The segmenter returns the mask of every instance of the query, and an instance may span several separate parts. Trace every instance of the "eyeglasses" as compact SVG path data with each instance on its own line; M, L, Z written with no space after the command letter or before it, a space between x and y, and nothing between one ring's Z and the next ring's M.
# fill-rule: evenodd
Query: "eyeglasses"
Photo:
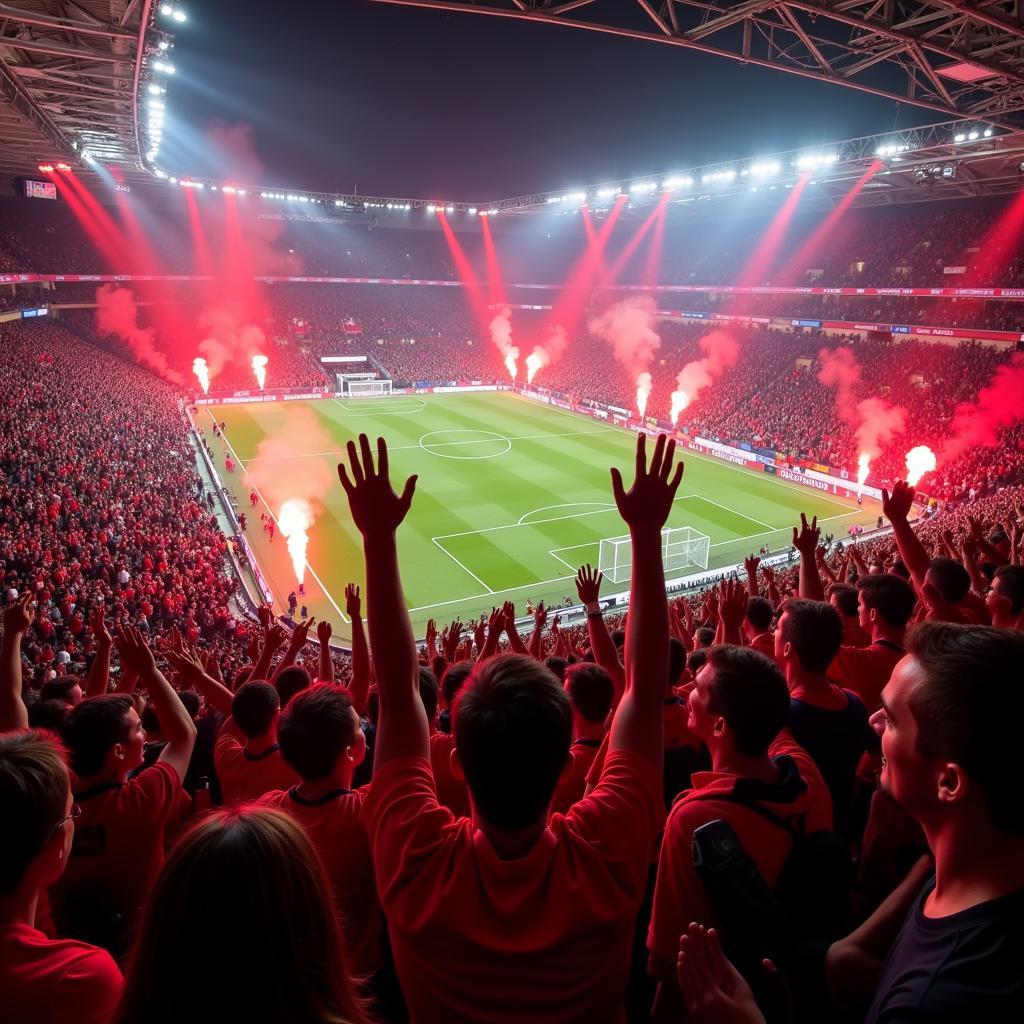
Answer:
M77 803L73 803L70 810L70 813L55 824L51 830L51 834L63 826L66 822L78 819L82 813L82 809Z

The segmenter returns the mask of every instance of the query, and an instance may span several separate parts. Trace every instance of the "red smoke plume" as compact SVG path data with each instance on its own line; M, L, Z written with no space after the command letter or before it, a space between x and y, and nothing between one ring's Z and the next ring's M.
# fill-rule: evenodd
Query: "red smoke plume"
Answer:
M951 427L952 436L941 452L943 461L953 458L973 446L993 447L999 443L998 431L1024 419L1024 353L1015 353L1008 363L999 367L990 383L980 391L975 403L962 403L957 407Z
M155 332L152 327L140 328L137 322L137 309L133 293L127 288L107 284L100 287L96 293L97 308L96 313L96 325L101 334L117 336L127 343L139 362L154 370L166 379L176 384L185 384L185 379L181 374L170 368L166 355L154 346Z
M687 364L677 376L677 389L685 393L688 403L692 403L699 391L708 386L727 369L736 365L739 357L739 346L735 338L721 330L715 330L701 338L698 343L700 348L705 354L703 358L694 360Z

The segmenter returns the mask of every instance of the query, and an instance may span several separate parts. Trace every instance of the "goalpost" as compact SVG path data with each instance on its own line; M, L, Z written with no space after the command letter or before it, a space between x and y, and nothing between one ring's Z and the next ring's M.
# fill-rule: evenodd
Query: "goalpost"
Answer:
M690 568L707 569L711 539L690 527L666 528L661 531L661 541L662 555L666 576ZM629 583L632 572L632 539L628 536L602 539L600 544L598 569L613 583Z
M378 397L391 395L393 382L389 379L379 380L351 380L343 379L343 394L347 397Z

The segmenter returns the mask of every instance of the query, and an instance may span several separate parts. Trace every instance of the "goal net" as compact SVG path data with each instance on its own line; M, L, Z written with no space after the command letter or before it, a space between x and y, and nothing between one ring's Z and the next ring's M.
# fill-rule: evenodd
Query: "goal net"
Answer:
M665 528L661 532L662 555L666 576L690 568L707 569L711 538L689 527ZM628 583L632 573L632 544L629 535L621 537L600 540L599 561L598 569L613 583Z
M387 379L383 380L343 380L343 393L349 397L391 396L393 381Z

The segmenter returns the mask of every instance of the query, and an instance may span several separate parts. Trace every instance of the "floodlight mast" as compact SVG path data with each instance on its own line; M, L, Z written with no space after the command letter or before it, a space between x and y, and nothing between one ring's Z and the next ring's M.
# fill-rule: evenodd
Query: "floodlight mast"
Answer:
M704 0L634 0L654 27L644 32L621 18L625 3L613 10L607 5L593 5L591 0L491 0L488 5L469 0L374 0L372 2L533 21L672 45L842 86L949 115L982 119L1012 132L1024 128L1024 75L1010 56L1024 47L1024 27L1018 19L1016 0L996 0L981 11L958 0L896 0L884 5L872 0L749 0L719 13ZM895 71L903 85L902 91L886 86Z

